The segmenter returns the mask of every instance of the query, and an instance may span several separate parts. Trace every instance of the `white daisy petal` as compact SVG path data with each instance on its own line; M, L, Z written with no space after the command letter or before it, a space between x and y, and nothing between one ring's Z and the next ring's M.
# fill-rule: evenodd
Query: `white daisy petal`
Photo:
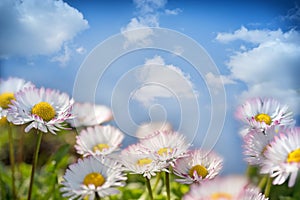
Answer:
M77 136L76 137L76 141L75 150L76 148L78 154L80 154L84 156L95 155L107 155L112 153L118 150L123 140L124 136L124 134L118 129L112 126L108 125L104 126L99 126L89 127L81 131L79 135Z
M78 198L81 199L86 198L90 198L94 199L96 193L101 197L103 197L115 194L119 191L114 188L125 185L124 181L127 179L123 173L121 164L108 158L103 159L102 157L94 157L90 156L83 159L79 159L77 163L70 165L66 172L64 176L64 181L61 183L63 186L60 190L63 194L64 197L68 197L70 199L74 199Z
M153 122L149 123L144 123L140 125L135 134L136 137L141 139L146 138L154 134L155 132L160 131L172 131L172 125L170 123L166 122Z
M155 176L157 172L165 171L169 172L165 168L169 165L165 162L157 161L155 156L145 149L144 148L141 144L133 144L135 145L130 145L130 146L123 150L120 156L120 161L124 166L126 171L128 171L131 173L136 174L140 174L149 179L153 176Z
M193 150L188 153L186 157L181 158L176 161L174 167L174 174L180 177L180 179L176 179L176 181L182 183L186 184L199 183L205 180L212 179L218 175L222 169L223 159L216 154L212 152L209 152L201 150Z
M270 198L265 197L265 195L259 192L261 191L257 188L252 187L251 189L251 187L249 188L244 189L244 190L239 196L237 199L238 200L267 200Z
M15 101L15 93L16 93L21 90L28 87L34 87L34 85L30 82L26 82L25 80L18 78L12 78L12 77L5 80L0 79L0 120L2 117L6 117L9 107L11 104L14 99Z
M248 186L250 181L245 177L243 176L233 175L229 175L231 176L221 177L216 177L216 178L212 180L208 180L204 181L200 184L192 184L190 188L190 191L184 195L183 200L200 200L217 199L221 199L242 200L240 199L239 198L240 194L244 191L244 188ZM234 182L234 186L233 188L233 184Z
M8 110L7 116L7 120L17 125L25 124L30 123L25 129L26 132L30 131L33 128L37 129L45 133L49 131L54 134L60 129L64 129L64 128L62 123L67 119L72 118L72 115L70 113L73 103L72 99L70 100L68 95L64 93L60 93L55 90L40 88L41 89L29 87L15 93L15 99L10 106Z
M287 105L282 105L274 99L267 98L263 99L259 98L255 98L245 102L243 105L239 107L236 113L236 117L240 120L247 124L240 132L241 135L244 136L253 129L257 129L263 131L267 128L274 125L281 126L291 127L295 125L295 121L293 118L293 112L289 109Z
M191 144L188 144L184 136L183 135L176 132L168 131L157 131L152 135L140 140L142 146L146 149L148 149L149 153L156 157L156 160L163 162L167 162L169 165L173 166L174 162L179 158L184 157L190 145Z
M109 121L113 119L113 116L111 110L107 107L102 105L98 105L89 103L75 103L72 112L72 114L77 117L68 121L72 127L79 127L92 126L99 125L105 122Z
M274 177L273 184L278 185L283 184L289 177L289 182L288 184L291 188L295 183L296 177L298 173L300 166L300 128L285 129L285 133L280 133L274 137L274 140L267 148L264 155L265 155L266 159L262 162L261 173L268 173L272 177Z
M278 132L282 132L286 130L286 127L280 126L272 126L263 131L255 129L254 129L249 132L243 139L244 139L244 143L243 148L244 148L244 152L243 152L246 157L245 160L251 165L261 165L261 164L265 159L264 153L266 149L274 139L275 135L278 135Z

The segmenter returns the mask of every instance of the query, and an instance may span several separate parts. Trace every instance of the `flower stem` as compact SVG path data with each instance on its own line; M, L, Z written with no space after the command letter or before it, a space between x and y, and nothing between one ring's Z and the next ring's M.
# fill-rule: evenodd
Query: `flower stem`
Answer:
M265 188L264 195L267 197L269 197L270 192L272 184L272 182L271 177L268 177L267 184Z
M11 171L12 187L12 193L13 199L16 199L16 195L15 178L15 164L14 149L14 145L12 129L12 125L13 124L9 123L8 128L9 145L9 151L10 159Z
M166 188L167 196L167 200L170 200L170 174L167 172L165 172L165 176Z
M101 198L96 191L95 196L95 200L101 200Z
M35 170L37 164L39 151L42 138L42 136L43 134L38 131L38 130L37 128L37 133L38 137L37 141L36 148L34 155L32 166L31 176L30 179L30 183L29 187L28 196L27 200L31 200L32 189L34 180L34 176Z
M264 176L263 176L258 184L258 186L262 191L265 186L268 179L268 175Z
M161 172L158 172L156 177L156 181L153 187L153 191L155 192L161 177Z
M146 176L146 184L148 191L150 199L151 200L153 200L153 196L150 182L150 178L149 180Z

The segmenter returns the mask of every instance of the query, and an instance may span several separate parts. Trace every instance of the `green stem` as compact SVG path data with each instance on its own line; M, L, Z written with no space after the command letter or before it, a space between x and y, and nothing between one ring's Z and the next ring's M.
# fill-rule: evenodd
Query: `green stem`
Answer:
M165 172L165 176L166 188L167 196L167 200L170 200L170 174L167 172Z
M259 187L262 191L265 186L268 179L268 175L265 176L263 176L259 182L258 185L258 189Z
M11 122L8 126L8 130L9 144L9 151L10 159L11 171L12 187L12 191L13 199L16 199L16 195L15 178L15 164L14 149L14 145L12 129L12 125Z
M269 197L270 192L272 184L272 181L271 177L268 177L267 184L265 188L264 195L267 197Z
M37 128L37 133L38 137L37 141L36 148L34 155L32 166L31 176L30 179L30 183L29 187L28 196L27 200L31 200L32 189L34 180L34 176L36 167L37 164L39 151L42 138L42 136L43 134L38 131L38 130Z
M158 172L156 179L156 181L154 185L153 189L154 193L156 189L160 180L161 176L161 172Z
M150 199L151 200L153 200L153 196L150 182L150 178L149 180L146 176L146 184L148 191Z

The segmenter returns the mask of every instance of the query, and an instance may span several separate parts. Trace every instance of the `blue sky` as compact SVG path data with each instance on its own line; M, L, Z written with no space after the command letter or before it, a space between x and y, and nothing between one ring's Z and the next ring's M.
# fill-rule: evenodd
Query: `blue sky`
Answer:
M186 135L193 143L195 147L210 145L225 158L224 173L242 173L245 168L241 151L241 140L237 132L241 125L234 118L235 107L250 97L263 96L273 97L285 104L289 104L298 120L300 113L300 82L298 77L300 61L300 34L299 29L300 15L299 2L290 0L282 1L198 1L169 0L97 1L87 0L51 1L24 0L22 4L18 1L5 0L0 2L1 24L0 41L0 74L2 79L14 76L29 80L40 87L58 89L71 95L75 94L74 98L79 101L92 101L112 107L116 118L115 124L129 135L133 135L138 124L149 121L170 121L173 127ZM161 28L184 37L187 42L193 41L202 47L202 57L191 49L185 48L175 41L172 52L159 49L145 48L153 44L154 37ZM99 66L97 56L107 58L109 53L114 54L119 50L126 52L126 48L128 52L111 61L110 66ZM79 80L90 59L95 59L95 64L81 82ZM108 46L106 51L100 51L106 43L118 45L117 38L123 38L123 43L116 47ZM198 69L188 58L200 60ZM211 143L204 143L204 137L213 138ZM100 77L92 72L105 71ZM125 142L129 143L135 140L128 136ZM101 55L92 56L98 49ZM154 82L162 85L151 85ZM136 51L128 51L137 47ZM166 37L165 41L173 39ZM223 126L220 132L218 126Z

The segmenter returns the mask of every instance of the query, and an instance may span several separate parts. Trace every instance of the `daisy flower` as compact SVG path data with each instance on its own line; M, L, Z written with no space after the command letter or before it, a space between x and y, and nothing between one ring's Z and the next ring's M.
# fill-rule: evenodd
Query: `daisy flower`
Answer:
M261 173L266 174L270 174L271 177L274 177L273 184L276 185L280 185L284 183L289 177L288 186L292 187L295 183L300 165L300 128L295 128L287 130L285 134L279 132L279 136L275 136L274 140L267 148L265 152L265 159L262 164Z
M267 200L270 198L265 197L265 195L261 193L260 193L258 188L246 188L239 196L236 200Z
M212 152L209 152L201 150L193 150L188 153L188 156L178 159L175 163L174 170L174 174L182 178L180 179L176 179L177 182L185 184L189 184L202 182L204 180L212 179L216 176L218 175L222 168L223 159L216 154Z
M34 85L30 82L26 82L25 80L18 78L7 78L9 79L5 80L0 79L0 119L6 117L8 110L10 104L11 106L11 100L15 100L15 93L27 87L34 87Z
M140 125L136 132L136 137L142 139L147 137L153 134L157 131L172 131L172 125L170 123L166 122L152 122L150 123L144 123Z
M267 98L263 99L259 98L255 98L245 102L242 106L238 108L236 115L237 118L247 124L240 132L241 135L244 136L252 129L259 129L263 131L268 127L275 125L282 126L294 126L295 122L293 118L293 114L290 110L287 105L281 105L277 100Z
M128 178L123 174L121 164L107 158L106 159L95 157L90 156L90 157L79 159L77 163L70 165L65 174L63 178L61 191L63 196L69 199L85 199L94 200L97 194L99 198L119 193L119 190L116 189L116 187L124 186L125 185L124 181Z
M186 142L186 140L184 136L176 132L168 131L157 131L152 135L146 138L140 140L141 145L148 149L150 154L154 155L155 159L162 162L166 162L170 165L173 165L177 158L184 157L190 145Z
M124 137L124 134L118 129L114 127L109 125L103 126L98 125L98 126L91 127L85 128L87 129L82 130L78 136L76 136L76 141L75 148L78 154L80 154L84 156L95 155L107 155L118 150Z
M149 179L153 176L155 176L157 172L166 171L168 171L164 169L168 166L166 162L159 162L155 159L154 155L147 153L147 152L144 148L144 147L139 144L133 144L135 145L131 145L122 151L120 157L120 161L123 165L126 171L128 171L134 174L140 174Z
M275 135L277 135L279 131L283 131L285 127L279 127L273 126L269 128L268 128L263 132L260 130L252 129L244 138L244 142L243 149L244 147L244 152L243 152L246 157L245 160L251 165L261 165L261 163L265 160L265 156L264 154L268 145L273 141Z
M184 195L183 200L218 200L216 199L225 200L242 200L237 197L240 197L241 192L249 185L249 181L246 177L242 176L234 175L229 175L231 176L222 177L218 177L212 180L208 180L203 182L200 184L192 184L190 188L190 191ZM234 183L234 188L233 186Z
M25 132L29 132L33 128L37 129L45 133L49 131L54 134L57 131L64 128L63 123L68 119L72 117L71 112L73 101L73 99L70 100L68 95L65 93L60 93L55 90L41 88L41 89L28 87L30 88L25 88L15 94L15 100L12 101L12 104L8 110L7 116L7 120L17 125L29 123L29 125L25 128Z
M112 120L113 116L111 111L108 107L101 105L97 105L89 103L74 103L73 109L72 110L72 114L77 117L73 118L75 119L68 120L68 124L69 122L72 127L79 127L90 126L99 125L105 122Z

